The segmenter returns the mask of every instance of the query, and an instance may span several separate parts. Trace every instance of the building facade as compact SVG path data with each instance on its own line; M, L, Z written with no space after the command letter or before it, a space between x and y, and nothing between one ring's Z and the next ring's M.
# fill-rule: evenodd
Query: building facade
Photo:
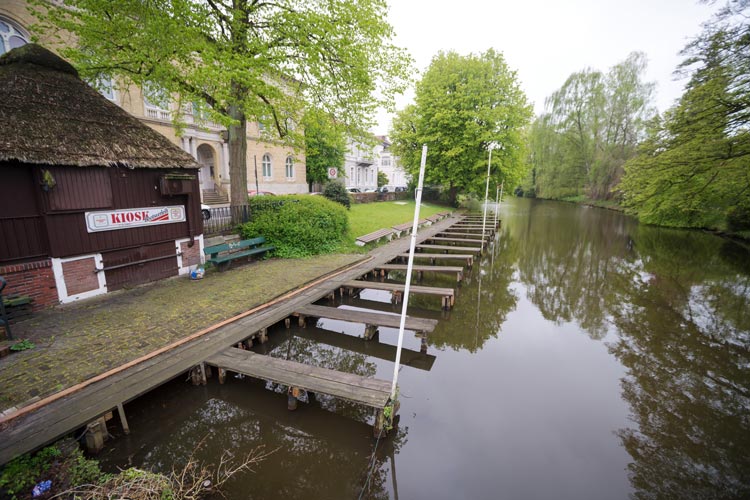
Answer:
M177 100L156 89L141 89L135 86L124 87L115 81L101 81L96 83L104 96L190 154L201 166L199 177L201 198L207 204L217 204L228 203L230 189L228 148L224 138L226 134L224 126L209 121L197 106L190 105L178 110ZM256 123L248 123L247 132L248 143L247 154L247 191L256 190L256 163L257 167L257 184L260 190L281 194L308 193L304 155L279 142L268 139L264 130ZM37 21L28 11L29 6L27 0L4 0L0 5L0 54L29 42L33 34L28 29ZM59 47L59 42L41 36L40 44L53 50ZM180 131L172 124L173 117L179 111L184 125ZM75 40L71 37L62 40L64 44L74 44Z
M412 177L400 166L398 157L392 154L391 143L386 136L376 136L378 143L376 147L376 153L379 164L379 170L387 176L388 180L388 185L397 188L406 188Z

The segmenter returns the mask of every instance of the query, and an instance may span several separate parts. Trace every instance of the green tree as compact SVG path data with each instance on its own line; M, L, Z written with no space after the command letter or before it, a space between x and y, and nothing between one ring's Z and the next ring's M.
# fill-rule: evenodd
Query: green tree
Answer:
M281 140L296 146L303 146L302 134L294 124L303 114L304 107L311 103L345 123L354 131L365 130L377 105L391 105L394 95L405 89L410 58L391 43L393 28L386 22L387 6L385 0L283 0L273 1L241 0L163 0L152 2L133 0L66 0L63 5L39 0L36 9L42 24L36 28L52 35L63 30L75 35L80 45L62 51L77 67L83 77L93 81L102 76L117 76L126 84L155 85L180 98L181 104L197 101L206 105L210 118L228 126L232 205L246 204L247 152L246 125L248 120L265 124L270 139Z
M380 171L378 171L377 176L377 183L378 187L386 186L389 182L389 180L387 176L384 172Z
M303 121L305 138L306 168L306 178L311 190L313 182L324 183L328 181L328 168L333 167L340 169L343 167L346 148L346 139L343 128L329 115L313 108L306 111Z
M524 144L521 131L531 118L531 109L519 85L515 72L510 70L502 54L491 49L484 53L462 56L454 52L441 52L433 58L430 66L416 87L415 104L407 107L395 117L391 134L394 152L414 178L418 173L422 144L428 144L428 161L425 177L426 183L441 184L448 188L453 204L459 191L482 193L486 176L489 147L494 146L492 157L492 179L499 184L503 179L507 185L516 185L524 176Z
M750 79L750 25L746 21L750 12L750 1L734 0L712 22L707 24L703 33L683 50L686 59L679 68L690 75L685 92L675 107L669 110L662 119L654 120L638 155L626 164L626 175L622 183L626 206L644 222L670 226L715 228L741 230L750 229Z
M634 155L639 140L644 133L645 123L653 114L651 103L654 85L641 80L646 68L645 55L634 52L624 61L611 68L606 74L596 70L588 69L572 74L560 89L553 93L546 101L547 112L536 119L529 135L530 159L534 173L534 189L537 195L547 198L564 198L584 195L596 199L608 199L616 194L615 189L622 176L624 162Z

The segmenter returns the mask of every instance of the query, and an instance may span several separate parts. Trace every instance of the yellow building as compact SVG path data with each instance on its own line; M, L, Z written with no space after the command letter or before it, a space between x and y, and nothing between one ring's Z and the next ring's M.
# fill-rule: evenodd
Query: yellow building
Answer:
M149 92L152 98L148 99L139 87L122 88L114 82L100 82L104 88L103 95L192 155L203 167L200 171L200 183L203 202L210 204L227 204L230 186L227 143L223 139L225 127L203 119L192 107L183 109L183 120L185 124L179 135L172 123L173 114L178 111L176 100L164 95L161 99L153 97L157 92ZM248 123L247 130L248 145L247 150L247 190L256 190L256 170L258 190L281 194L308 193L304 154L280 143L266 139L262 130L257 123ZM37 20L29 13L27 0L3 0L0 4L0 55L31 40L32 33L28 30ZM41 37L39 43L55 51L55 44ZM74 43L71 36L69 43Z

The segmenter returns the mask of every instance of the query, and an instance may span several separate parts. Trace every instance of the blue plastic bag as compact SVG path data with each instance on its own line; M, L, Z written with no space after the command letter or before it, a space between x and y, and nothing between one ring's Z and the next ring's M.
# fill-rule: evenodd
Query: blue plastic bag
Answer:
M32 497L38 497L50 490L52 484L51 480L47 480L41 482L34 486L32 493Z

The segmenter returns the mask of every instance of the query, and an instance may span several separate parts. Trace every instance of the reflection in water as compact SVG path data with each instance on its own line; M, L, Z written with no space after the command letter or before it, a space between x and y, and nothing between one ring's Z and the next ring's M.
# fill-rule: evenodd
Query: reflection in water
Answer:
M750 289L750 254L744 246L707 234L646 227L619 213L567 204L513 199L502 205L503 224L489 252L479 258L460 286L448 275L426 273L421 284L457 288L455 309L441 312L439 298L411 295L408 314L440 320L427 339L427 354L421 353L423 340L408 332L404 339L409 354L401 370L401 422L396 431L378 445L366 498L496 498L619 499L750 498ZM261 444L277 451L252 474L242 476L230 485L229 498L358 498L367 476L375 442L371 435L372 410L314 394L294 412L287 412L285 388L263 382L230 377L224 387L212 380L207 387L191 387L177 381L127 408L133 434L120 440L107 459L110 464L147 466L165 470L184 459L206 435L202 459L216 459L224 448L240 453ZM373 341L362 340L364 326L322 321L315 327L272 330L269 343L255 347L260 353L388 380L392 374L397 330L383 328ZM360 297L344 297L339 305L400 313L387 292L364 290ZM389 273L388 280L401 281L404 273Z
M528 286L529 297L547 319L558 323L575 322L594 339L603 338L613 327L618 339L610 344L610 350L629 371L622 382L623 397L630 406L634 426L617 432L633 461L629 466L631 482L637 498L750 498L750 279L750 252L740 245L706 234L641 226L620 214L548 203L525 203L528 214L525 223L514 226L502 236L522 241L518 262L521 280Z

